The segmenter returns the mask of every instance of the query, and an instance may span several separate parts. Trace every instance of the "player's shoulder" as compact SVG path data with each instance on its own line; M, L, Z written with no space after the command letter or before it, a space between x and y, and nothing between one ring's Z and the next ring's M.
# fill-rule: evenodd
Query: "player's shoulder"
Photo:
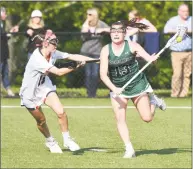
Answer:
M36 61L36 60L40 61L42 57L42 55L39 48L36 48L30 57L31 59L30 60Z
M132 46L137 47L139 44L137 42L131 41L127 41L128 45L134 47Z
M136 42L130 41L128 41L129 46L131 53L133 53L139 49L140 48L140 44Z
M103 46L102 50L108 50L109 48L109 44L105 44L107 45Z
M103 47L101 51L102 54L106 53L107 55L109 52L109 44L107 44L104 46Z

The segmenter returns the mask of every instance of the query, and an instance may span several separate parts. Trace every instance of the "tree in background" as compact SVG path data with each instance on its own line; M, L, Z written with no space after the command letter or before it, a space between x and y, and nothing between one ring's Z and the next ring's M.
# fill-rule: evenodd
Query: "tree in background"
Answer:
M80 32L82 22L85 20L85 13L88 8L95 7L100 10L100 18L110 25L112 23L118 20L128 19L127 18L128 11L135 9L139 10L142 16L148 16L148 18L156 27L161 34L163 32L163 28L168 19L176 14L177 9L180 3L184 3L188 4L190 9L190 15L192 15L192 1L168 1L170 2L162 1L116 1L48 1L39 1L41 2L33 1L28 2L26 1L14 1L14 3L10 1L1 1L1 5L6 7L8 15L10 14L8 21L10 26L20 23L20 31L23 32L31 13L34 9L38 9L44 13L44 20L47 26L57 32L59 37L60 43L59 48L71 53L79 53L81 45L80 35L76 34L68 34L62 32ZM26 61L26 56L27 54L25 50L26 46L26 40L22 33L18 35L13 35L9 42L10 46L10 63L13 70L10 71L13 83L19 86L21 83L21 78ZM169 56L169 51L165 51L167 52L163 53L156 65L152 65L146 70L150 78L149 80L154 88L170 88L170 81L172 72L171 67ZM161 36L161 44L160 48L163 47L168 37ZM66 85L68 83L64 77L62 84Z

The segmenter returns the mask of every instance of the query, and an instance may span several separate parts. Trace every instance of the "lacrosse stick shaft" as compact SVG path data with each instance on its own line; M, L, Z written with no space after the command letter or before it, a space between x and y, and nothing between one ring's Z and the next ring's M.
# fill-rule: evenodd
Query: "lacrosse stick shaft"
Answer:
M101 61L99 60L101 59L97 59L93 60L89 60L85 62L87 63L91 63L96 62L96 63Z
M138 73L133 76L122 88L122 91L136 78L140 73L150 65L153 61L149 61L145 66L138 71ZM160 52L156 54L157 55L153 57L159 57L161 53L163 53L165 51L166 47L165 47L161 50L160 51Z

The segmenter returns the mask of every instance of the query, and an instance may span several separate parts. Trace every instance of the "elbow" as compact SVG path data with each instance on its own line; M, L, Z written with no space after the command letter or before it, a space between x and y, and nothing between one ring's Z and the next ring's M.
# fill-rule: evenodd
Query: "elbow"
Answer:
M63 74L62 73L58 73L58 76L62 76Z
M62 76L63 75L61 71L60 70L59 68L56 73L57 76Z
M102 74L100 74L100 78L104 83L105 79L105 76Z

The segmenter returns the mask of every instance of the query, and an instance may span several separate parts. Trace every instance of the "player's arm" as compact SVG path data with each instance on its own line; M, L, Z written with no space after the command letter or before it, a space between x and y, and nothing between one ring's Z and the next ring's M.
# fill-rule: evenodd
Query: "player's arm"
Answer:
M101 79L107 87L113 91L117 90L116 89L116 86L112 83L108 76L108 56L109 54L108 45L107 45L103 47L100 54L100 77Z
M62 76L71 72L75 70L76 69L71 68L58 68L54 66L47 70L47 73L51 73L57 75L58 76ZM84 63L80 63L79 66L78 64L76 68L80 67L80 66L84 65Z
M136 56L141 57L148 62L153 60L153 61L157 59L158 58L153 56L156 54L150 55L141 47L142 46L135 42L128 42L131 49L131 52L136 54Z
M84 61L97 60L83 55L77 54L72 54L65 52L61 52L63 51L56 50L53 54L52 52L52 57L56 59L56 60L59 59L66 59L74 61Z
M84 61L97 60L83 55L77 54L69 54L68 57L69 60L78 61Z

